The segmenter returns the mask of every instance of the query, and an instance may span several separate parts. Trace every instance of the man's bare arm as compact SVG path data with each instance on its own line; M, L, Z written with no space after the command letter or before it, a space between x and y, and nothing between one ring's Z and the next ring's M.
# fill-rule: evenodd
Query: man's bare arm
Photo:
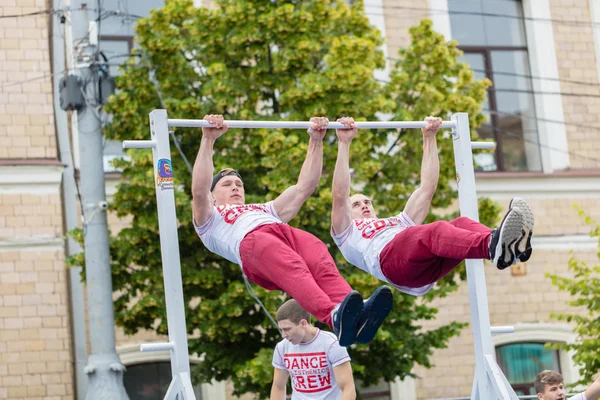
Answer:
M274 375L273 380L270 397L270 400L286 400L286 388L288 376L288 372L285 370L283 370L276 368L274 370Z
M193 201L192 205L194 222L197 226L201 226L209 219L212 214L213 208L213 203L210 191L214 171L213 158L213 148L215 141L227 131L228 127L224 124L222 115L208 115L203 118L209 122L215 127L211 128L202 128L203 134L200 147L194 165L192 173L192 191Z
M596 400L600 398L600 374L599 374L595 381L587 388L585 392L586 400Z
M429 211L430 206L438 184L439 176L439 161L437 144L435 136L441 125L442 121L440 118L428 117L424 120L428 123L426 127L422 129L423 135L423 156L421 170L421 178L420 187L415 190L411 195L405 207L404 211L412 220L417 225L421 224L425 219Z
M308 132L310 136L309 144L306 157L302 167L296 184L288 188L279 196L275 199L274 204L275 209L281 220L287 223L294 218L304 203L312 194L315 190L321 176L322 170L323 146L323 139L326 133L326 127L329 121L325 118L311 118L312 125Z
M334 375L338 386L342 390L342 395L340 400L356 400L356 391L352 371L350 360L333 368Z
M348 129L336 129L336 134L338 138L338 150L336 163L333 176L332 189L332 229L335 234L339 234L348 228L352 221L351 216L350 189L351 178L349 161L350 155L350 145L357 132L356 124L352 118L342 118L337 121L343 123Z

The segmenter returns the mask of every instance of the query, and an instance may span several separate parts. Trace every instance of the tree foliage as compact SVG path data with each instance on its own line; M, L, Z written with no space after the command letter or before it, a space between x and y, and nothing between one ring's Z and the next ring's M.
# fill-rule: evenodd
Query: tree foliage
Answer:
M552 317L560 321L574 323L574 331L577 335L577 340L572 343L563 343L550 345L555 349L561 349L572 352L575 364L579 365L580 380L573 384L588 386L600 369L600 315L600 265L590 266L586 262L579 260L573 253L568 264L572 277L567 277L554 274L547 275L551 280L553 285L562 291L567 291L571 297L568 304L577 309L570 313L552 314ZM590 237L600 238L600 225L582 210L578 209L579 214L591 228ZM600 240L599 238L597 255L600 260Z
M458 61L461 54L454 42L446 42L427 19L411 29L411 46L401 50L389 83L376 82L373 72L385 66L381 33L369 24L361 1L323 0L303 1L217 0L214 9L195 8L190 0L169 0L164 7L136 23L138 49L117 78L118 93L111 98L106 110L115 117L106 130L107 139L149 139L148 112L164 104L171 118L200 118L207 113L222 114L228 119L307 120L312 116L327 116L331 120L348 115L360 120L376 120L378 113L392 113L397 120L421 120L429 114L444 117L455 111L469 112L471 127L477 127L484 118L479 112L490 81L475 81L467 65ZM204 362L194 370L203 381L233 379L237 393L252 392L267 394L272 375L270 360L279 334L246 291L239 267L206 250L194 232L191 220L191 176L181 155L193 162L202 135L198 129L176 129L172 135L181 144L182 154L172 147L179 240L190 352L204 355ZM152 159L150 151L128 150L129 159L115 162L123 176L111 207L121 217L131 217L132 223L110 240L117 323L129 334L144 328L167 334ZM422 300L396 292L395 309L372 344L352 347L354 375L366 384L410 375L415 363L428 367L433 350L444 347L465 325L456 322L425 331L419 321L435 319L438 312L429 302L454 290L457 281L452 276ZM295 181L307 150L308 136L304 131L260 129L256 130L231 130L215 143L215 168L236 167L244 179L248 202L263 202L274 198ZM399 212L418 183L422 153L421 134L418 130L381 131L360 131L351 148L354 177L374 199L380 216ZM330 239L331 180L337 149L333 133L326 138L323 175L318 188L291 224L313 233L329 244L345 279L365 296L372 292L380 282L346 263ZM439 134L441 178L433 209L446 209L457 196L449 184L455 174L451 140ZM272 315L285 298L281 293L254 288ZM498 211L487 201L482 206L483 222L491 223ZM428 220L440 218L432 213ZM82 264L81 256L73 261Z

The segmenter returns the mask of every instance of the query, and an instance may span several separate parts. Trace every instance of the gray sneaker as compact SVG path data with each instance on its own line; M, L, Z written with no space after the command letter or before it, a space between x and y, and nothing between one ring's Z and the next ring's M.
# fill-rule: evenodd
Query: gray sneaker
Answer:
M493 230L492 233L489 248L489 252L490 260L496 265L498 269L502 270L516 263L516 244L522 239L524 222L523 216L517 208L511 208L506 214L501 223L499 228Z
M531 209L524 199L516 197L511 200L509 205L509 209L516 208L522 213L524 221L524 233L516 248L518 259L522 262L528 261L532 253L531 241L534 225L534 217Z

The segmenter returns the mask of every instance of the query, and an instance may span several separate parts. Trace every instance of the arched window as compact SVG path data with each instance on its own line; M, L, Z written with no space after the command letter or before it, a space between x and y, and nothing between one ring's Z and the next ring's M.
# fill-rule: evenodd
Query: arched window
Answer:
M566 383L576 382L579 378L579 374L568 352L561 350L553 350L545 348L546 343L558 343L573 342L577 338L570 325L551 323L523 323L516 324L514 333L494 335L492 341L496 349L495 353L498 364L518 395L536 395L533 386L533 382L537 374L545 369L555 370L563 375Z
M517 343L500 346L496 348L496 354L498 363L517 395L536 395L533 383L538 373L544 370L553 370L561 373L558 350L546 349L544 343Z

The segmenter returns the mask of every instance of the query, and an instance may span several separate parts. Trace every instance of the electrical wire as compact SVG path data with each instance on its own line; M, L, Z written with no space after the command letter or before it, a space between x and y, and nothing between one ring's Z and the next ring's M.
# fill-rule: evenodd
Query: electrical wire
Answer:
M450 10L403 6L384 6L383 9L392 10L421 11L429 14L433 13L455 15L466 15L487 17L511 19L534 22L539 22L550 23L560 25L564 25L582 27L596 27L600 26L600 23L589 21L564 20L560 19L530 17L495 13L472 11L466 11ZM388 18L401 18L387 13L367 13L367 15L373 15L384 16Z

